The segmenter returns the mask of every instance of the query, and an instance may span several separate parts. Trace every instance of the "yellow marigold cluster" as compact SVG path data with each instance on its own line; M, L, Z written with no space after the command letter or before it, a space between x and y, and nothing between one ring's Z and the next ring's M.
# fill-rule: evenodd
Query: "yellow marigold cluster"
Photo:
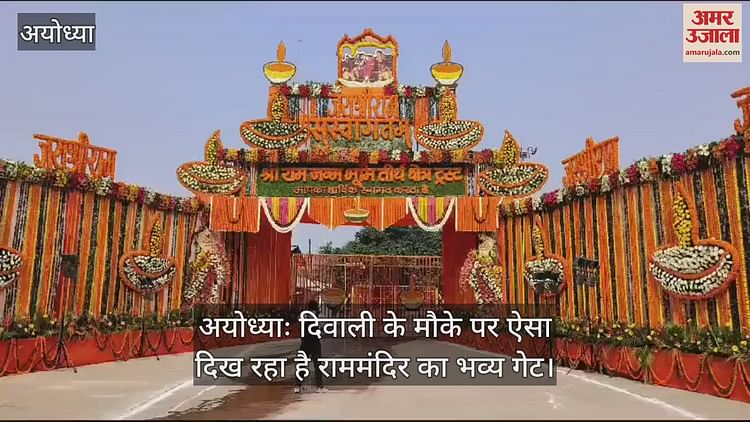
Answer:
M539 256L543 255L544 251L544 244L542 235L541 230L538 226L534 225L532 233L532 238L535 255Z
M159 220L157 220L154 225L151 231L149 246L149 251L151 256L156 257L161 255L161 247L162 231L161 224Z
M678 240L679 246L684 247L691 246L692 242L692 224L690 212L687 203L681 194L678 193L673 200L673 224Z
M218 151L221 145L218 132L215 132L208 140L205 145L205 160L208 164L215 165L217 162Z
M510 133L511 132L506 131L502 145L500 151L501 162L504 167L508 167L513 166L517 164L520 158L520 148L515 140Z
M271 116L272 120L277 121L281 121L283 117L284 111L284 99L281 93L277 93L275 96L271 106Z
M456 117L456 103L455 98L451 93L447 93L442 96L440 103L440 111L441 123L447 123L455 121Z

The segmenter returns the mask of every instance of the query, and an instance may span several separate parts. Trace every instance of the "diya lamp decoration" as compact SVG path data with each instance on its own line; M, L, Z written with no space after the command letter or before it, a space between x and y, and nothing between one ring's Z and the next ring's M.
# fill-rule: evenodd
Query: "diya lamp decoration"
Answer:
M417 141L422 147L432 150L442 150L449 151L469 149L478 144L482 139L484 132L482 124L477 121L457 120L457 108L455 94L450 91L446 91L440 98L439 108L440 120L434 123L429 123L415 129L415 136Z
M242 188L247 178L246 172L240 169L219 164L218 152L224 148L220 138L221 131L216 130L205 144L204 153L205 161L185 163L178 168L177 175L180 182L185 188L196 194L222 194L226 195L234 193Z
M539 191L547 181L549 174L548 169L541 164L521 162L521 149L518 143L509 131L505 130L504 140L500 151L501 157L499 166L483 172L478 176L478 183L481 190L490 195L511 198L525 197Z
M280 91L273 94L269 111L269 118L254 120L242 123L240 133L245 143L253 147L261 149L283 149L294 148L306 140L309 135L308 130L303 126L297 123L285 120L287 114L288 100Z
M410 279L409 286L409 290L400 294L400 300L403 306L408 310L417 310L421 307L424 302L424 293L416 289L416 281L417 277L416 274L411 274Z
M5 247L0 247L0 291L7 287L8 287L18 279L20 275L20 270L23 266L23 260L20 252L14 249Z
M452 53L450 45L446 39L442 52L443 58L443 63L437 63L431 66L431 73L436 82L444 86L454 86L463 74L463 66L457 63L451 62L451 57Z
M263 67L264 76L273 84L278 85L286 83L293 78L296 73L296 66L293 64L285 61L286 51L285 45L282 40L277 47L277 61L266 63Z
M344 211L344 216L347 221L353 223L363 223L367 221L370 214L369 210L361 208L360 203L360 197L358 196L355 200L355 208Z
M174 259L163 255L163 233L160 219L156 217L150 231L148 242L148 250L132 251L122 256L119 265L119 273L128 287L142 294L154 293L164 287L174 279L176 271Z
M708 299L723 291L736 278L739 268L738 261L739 255L736 249L729 243L714 239L700 239L697 225L694 219L697 214L693 203L688 201L688 196L683 186L678 183L672 206L673 226L677 243L655 250L649 261L649 271L653 279L657 281L667 293L680 299L689 300Z
M559 295L566 285L565 277L566 269L565 261L561 256L547 252L546 248L548 243L545 232L543 232L541 218L537 215L534 219L534 226L532 232L532 244L534 255L528 260L524 266L524 279L541 297L554 297Z

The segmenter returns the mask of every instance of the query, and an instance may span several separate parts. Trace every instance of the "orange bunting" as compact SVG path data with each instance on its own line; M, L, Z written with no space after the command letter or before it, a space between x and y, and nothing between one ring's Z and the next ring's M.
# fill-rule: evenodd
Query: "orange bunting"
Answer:
M362 224L373 227L381 231L395 224L407 216L406 204L403 198L386 198L359 198L359 208L369 211L369 216L366 222ZM357 208L356 198L343 197L335 198L310 198L308 216L320 224L332 229L340 226L353 224L347 221L344 213L349 210Z
M456 227L456 231L475 232L489 232L498 230L498 206L502 203L502 198L498 197L474 197L464 196L457 198Z
M246 232L258 233L260 225L260 203L258 197L239 197L213 196L210 200L211 207L210 218L210 226L212 230L219 231Z

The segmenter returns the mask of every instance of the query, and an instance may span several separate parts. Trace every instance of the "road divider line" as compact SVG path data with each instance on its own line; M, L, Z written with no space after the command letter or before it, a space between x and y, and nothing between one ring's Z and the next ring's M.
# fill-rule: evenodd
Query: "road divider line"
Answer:
M602 387L610 389L619 393L627 395L642 401L650 403L663 408L668 409L690 419L697 420L704 420L704 418L687 410L670 404L658 399L647 397L613 385L598 381L594 379L579 375L574 372L569 372L558 368L557 371L565 375Z

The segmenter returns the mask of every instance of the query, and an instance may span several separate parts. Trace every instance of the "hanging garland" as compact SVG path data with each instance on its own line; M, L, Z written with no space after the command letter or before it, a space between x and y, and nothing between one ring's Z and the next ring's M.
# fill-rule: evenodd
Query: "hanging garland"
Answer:
M417 198L406 198L406 202L409 210L414 220L419 227L426 231L435 232L441 231L448 220L455 206L456 202L456 197L451 197L447 206L440 206L439 202L444 201L444 198L427 197L419 197ZM415 201L419 205L419 211L415 207Z
M182 198L158 193L146 188L135 185L112 181L111 179L94 177L84 173L72 173L66 169L51 170L32 166L25 163L11 160L0 159L0 178L20 182L26 182L65 189L71 189L94 193L103 197L110 197L121 201L142 204L154 209L169 211L174 210L187 213L198 213L202 208L201 202L195 198Z
M645 158L620 171L573 186L555 190L541 195L539 199L525 198L509 202L499 208L501 216L519 215L546 210L551 210L568 203L578 198L596 196L610 192L619 186L636 186L662 179L675 180L686 174L721 165L725 162L734 160L738 156L743 154L743 150L750 146L750 142L745 141L742 135L732 135L724 140L700 145L690 149L683 153L667 154L657 158ZM745 154L750 155L750 150Z
M310 202L309 198L260 198L260 202L266 217L273 228L280 233L289 233L297 226L307 212Z

